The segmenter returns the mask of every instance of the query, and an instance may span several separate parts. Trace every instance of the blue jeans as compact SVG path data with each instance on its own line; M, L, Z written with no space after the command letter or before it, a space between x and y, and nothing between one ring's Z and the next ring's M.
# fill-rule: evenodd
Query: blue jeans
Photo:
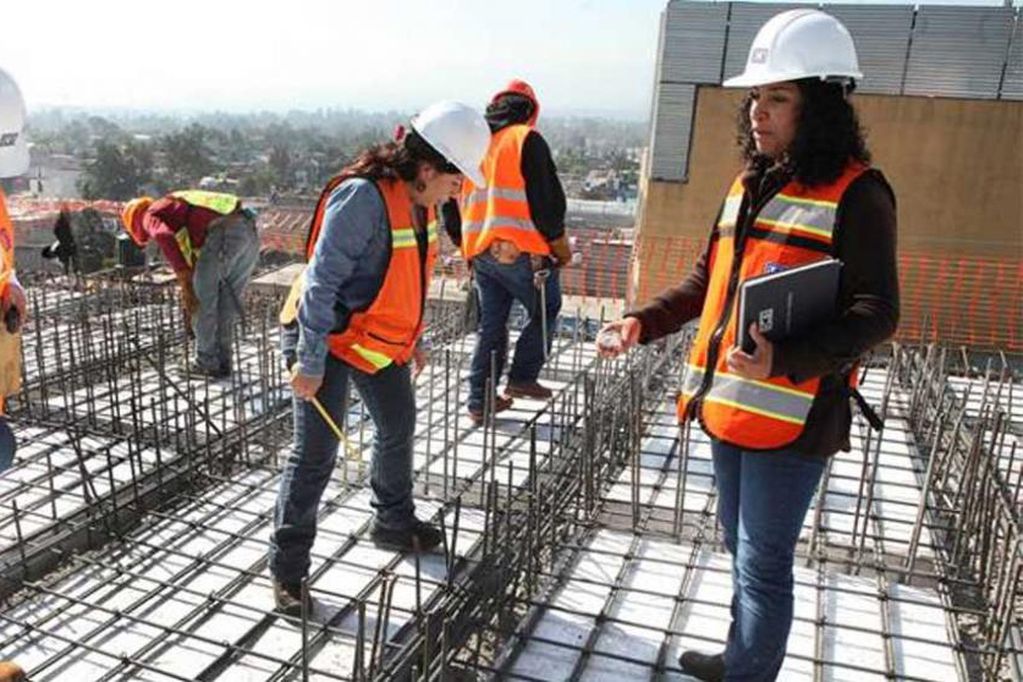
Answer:
M199 307L191 322L196 340L196 363L201 367L212 370L229 371L231 367L232 337L235 317L239 311L244 290L258 261L259 243L254 221L241 212L229 215L211 224L195 265L192 280Z
M16 440L12 430L7 421L6 417L0 414L0 472L9 468L13 462L16 449Z
M329 354L326 363L323 383L316 396L338 426L342 427L349 379L353 381L374 423L375 431L370 477L377 524L388 528L406 528L415 519L412 492L413 443L416 417L414 396L409 365L393 364L375 374L366 374ZM296 398L293 404L294 435L292 448L282 470L274 518L274 531L271 537L270 571L279 582L296 583L308 574L311 549L315 540L317 512L322 495L334 468L340 442L312 403ZM282 333L282 350L289 365L293 363L298 331L297 326Z
M543 320L541 314L541 297L533 282L534 275L529 254L522 254L514 263L506 265L498 263L487 251L472 259L472 264L476 291L479 303L479 322L478 335L470 369L468 406L471 411L483 411L486 383L490 375L491 353L496 352L496 378L493 383L496 389L507 359L509 338L508 319L514 299L518 300L527 311L529 318L518 339L508 377L510 383L528 383L536 381L544 362L544 343L549 353L554 334L557 316L561 308L561 290L558 270L553 268L545 286L547 338L543 339Z
M733 596L731 606L732 619L725 651L726 679L748 681L775 680L782 665L793 615L793 575L794 551L805 516L827 462L827 458L809 456L790 450L751 452L715 441L712 445L713 462L718 492L717 509L726 547L733 557Z

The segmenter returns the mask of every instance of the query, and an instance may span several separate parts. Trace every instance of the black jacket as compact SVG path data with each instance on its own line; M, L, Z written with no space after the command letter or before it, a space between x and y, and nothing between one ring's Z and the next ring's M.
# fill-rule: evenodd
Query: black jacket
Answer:
M834 242L835 257L843 262L839 291L839 317L802 336L774 344L772 376L786 375L795 383L817 376L822 376L819 392L811 408L804 431L793 447L803 453L824 456L850 448L851 411L843 377L839 372L875 346L891 337L897 326L899 315L899 294L896 261L896 214L894 193L882 174L872 169L864 173L848 187L838 206ZM709 242L692 271L679 286L662 292L648 306L626 314L638 318L642 324L641 343L647 343L680 329L682 325L701 314L709 278L708 265L710 246ZM745 189L751 196L750 204L757 204L776 194L791 178L787 171L778 169L769 171L750 171L744 178Z
M521 171L526 184L526 194L533 223L549 243L564 235L566 200L549 147L541 135L534 130L527 135L522 151ZM498 106L488 108L487 119L493 134L510 125L524 123L529 117L529 113L513 106ZM455 244L461 245L461 222L457 201L451 200L441 207L440 222Z

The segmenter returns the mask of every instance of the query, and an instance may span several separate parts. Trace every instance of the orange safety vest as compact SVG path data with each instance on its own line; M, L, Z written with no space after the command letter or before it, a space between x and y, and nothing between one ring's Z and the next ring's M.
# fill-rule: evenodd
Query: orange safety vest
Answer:
M735 236L740 209L745 198L741 176L734 181L723 204L708 260L709 282L698 331L692 347L678 406L679 421L696 416L707 433L719 440L750 450L775 450L792 444L802 433L821 380L819 376L797 384L782 376L757 381L729 373L726 362L727 350L736 345L738 286L746 279L777 269L791 268L833 256L833 232L838 204L845 190L867 167L861 164L850 164L839 178L829 185L810 188L791 180L754 215L748 215L740 263L735 264ZM849 372L851 383L856 372Z
M527 125L519 124L505 127L493 135L488 152L481 166L488 183L486 188L477 188L468 178L464 179L461 201L462 227L462 252L467 261L487 250L496 239L511 242L521 251L545 256L551 253L547 240L537 229L532 219L526 193L526 184L521 169L523 145L532 128Z
M6 197L0 188L0 297L5 294L8 286L8 282L14 269L15 256L14 243L14 228L6 208Z
M13 272L15 263L14 230L13 225L6 208L6 197L0 188L0 298L6 295L10 279ZM0 415L4 414L4 405L5 397L0 390ZM0 362L10 359L2 358Z
M366 310L353 312L345 329L329 335L328 346L334 356L367 373L373 374L393 363L404 364L410 360L423 327L425 299L438 251L435 213L432 208L428 212L426 259L420 258L419 241L413 219L413 204L404 182L397 180L379 180L374 183L380 192L385 204L391 236L391 255L382 285L376 297ZM332 192L341 182L354 176L342 174L329 181L318 200L306 245L307 259L311 259L319 236L328 199ZM294 319L304 283L304 274L295 282L280 321L287 323Z

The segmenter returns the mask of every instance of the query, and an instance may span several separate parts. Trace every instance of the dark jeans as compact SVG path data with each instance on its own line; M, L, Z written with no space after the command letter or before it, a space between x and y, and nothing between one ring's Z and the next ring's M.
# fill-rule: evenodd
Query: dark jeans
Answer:
M0 471L4 471L12 465L16 449L16 440L12 430L5 416L0 415Z
M794 552L803 521L827 462L827 458L807 456L793 451L752 452L714 441L712 449L718 496L718 517L723 528L725 545L733 557L733 596L731 606L732 619L725 651L726 679L748 681L775 680L782 665L793 615L793 574Z
M502 374L507 359L509 338L508 319L514 299L518 300L529 314L529 320L517 340L514 357L508 375L509 382L527 383L536 381L544 362L544 343L549 351L554 334L557 316L561 308L561 290L558 270L553 268L545 286L547 331L547 338L543 340L543 325L540 293L534 285L534 276L529 254L522 254L515 263L505 265L498 263L487 251L472 260L475 286L479 304L479 320L478 335L470 370L468 408L474 411L482 411L487 380L490 376L491 353L496 351L496 373L495 388Z
M412 461L415 424L415 404L409 365L392 365L372 375L354 368L333 356L328 356L322 386L316 396L338 425L342 427L349 377L353 381L374 423L375 431L370 477L377 525L393 528L407 527L414 519L414 505L412 495ZM294 434L293 447L283 467L274 517L274 531L271 537L270 571L279 581L289 583L299 582L309 571L311 549L315 538L318 506L338 455L339 441L312 403L295 398L293 408ZM282 333L282 347L289 366L293 360L298 328Z

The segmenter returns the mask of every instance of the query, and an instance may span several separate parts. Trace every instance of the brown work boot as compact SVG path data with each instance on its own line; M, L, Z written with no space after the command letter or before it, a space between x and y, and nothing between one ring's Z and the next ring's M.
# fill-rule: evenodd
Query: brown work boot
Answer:
M301 583L283 583L273 578L273 592L275 603L275 611L288 616L297 617L301 617L302 612ZM307 613L311 614L313 605L311 597L307 594ZM0 676L0 682L4 681Z
M553 391L537 382L515 382L509 381L505 391L506 395L513 397L534 399L545 401L550 399L553 395Z
M13 662L9 661L0 661L0 682L21 682L27 678L22 668Z
M494 406L494 414L499 413L508 409L512 406L514 402L512 398L504 395L499 395L495 397ZM469 415L475 426L482 426L484 419L484 414L483 410L474 410L470 408Z

